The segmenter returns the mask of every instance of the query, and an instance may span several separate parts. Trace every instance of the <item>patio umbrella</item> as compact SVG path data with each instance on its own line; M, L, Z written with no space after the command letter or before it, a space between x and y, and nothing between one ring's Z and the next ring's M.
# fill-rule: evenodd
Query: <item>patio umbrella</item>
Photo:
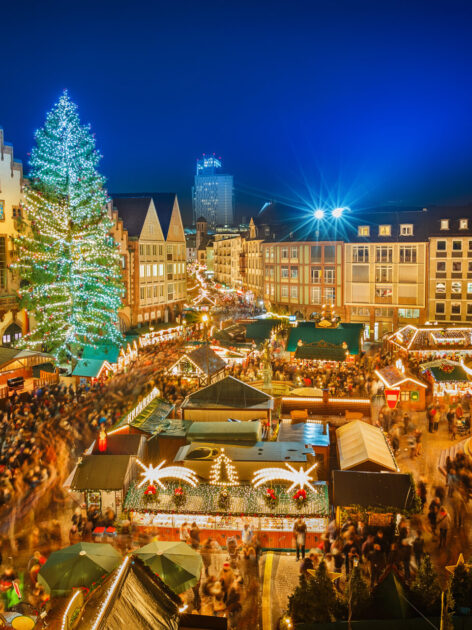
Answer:
M40 570L38 576L38 581L51 596L65 596L75 587L90 587L92 583L98 580L103 576L113 571L120 564L121 556L110 544L81 542L52 553Z
M139 558L171 588L175 593L179 594L196 585L200 578L202 566L202 560L200 554L194 550L187 544L183 542L154 541L132 553Z

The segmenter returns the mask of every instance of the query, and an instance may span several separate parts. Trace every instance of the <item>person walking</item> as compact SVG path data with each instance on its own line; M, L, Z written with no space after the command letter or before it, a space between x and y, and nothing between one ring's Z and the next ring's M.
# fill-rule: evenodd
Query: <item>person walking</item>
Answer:
M417 530L417 534L413 542L413 551L416 565L417 569L419 568L423 558L424 554L424 539L422 535L420 530Z
M189 533L189 542L192 547L194 550L198 550L200 547L200 530L196 522L193 522Z
M296 550L296 561L300 560L300 554L303 560L305 557L305 550L306 536L307 528L306 523L302 517L299 517L294 524L293 531L295 540Z
M444 506L441 506L438 516L437 521L437 525L439 525L439 548L446 546L447 538L447 533L451 523L451 518L448 512Z

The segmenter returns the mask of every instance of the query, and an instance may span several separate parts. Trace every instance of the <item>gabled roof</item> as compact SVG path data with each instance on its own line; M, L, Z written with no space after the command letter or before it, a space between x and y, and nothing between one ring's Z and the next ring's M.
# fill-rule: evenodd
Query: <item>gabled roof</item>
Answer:
M395 366L388 366L375 371L387 388L399 387L402 383L410 381L426 389L428 385L409 372L402 372Z
M226 362L207 345L202 345L188 354L184 355L202 371L207 375L211 376L223 370L226 366Z
M106 369L111 370L112 368L110 363L105 359L100 358L96 359L90 358L85 359L80 359L77 363L72 373L72 376L75 376L87 378L97 378L102 370L102 369Z
M189 395L182 404L182 408L196 408L261 409L269 409L273 408L273 398L269 395L231 376L227 376L219 381L195 392Z
M119 217L123 220L124 227L128 230L129 236L139 236L143 227L151 199L153 200L163 234L166 240L176 197L176 193L121 193L113 195L113 206L117 208Z
M77 465L74 477L71 483L71 489L76 491L93 490L122 490L129 466L131 462L132 456L128 455L87 455L82 457L82 461Z
M397 471L397 466L393 454L388 445L385 437L381 429L360 420L357 420L339 427L336 431L337 444L341 469L345 470L353 468L369 462L374 464L386 470Z
M365 507L392 507L401 510L408 509L414 497L409 474L378 472L367 472L334 470L332 474L333 480L333 505L341 506L359 505Z
M313 322L300 322L297 326L291 329L288 338L286 350L290 352L296 352L298 345L300 339L304 345L324 343L332 347L337 346L341 348L343 343L347 344L346 350L351 354L358 354L360 350L360 342L363 329L363 324L351 323L341 323L335 328L327 328L319 327Z

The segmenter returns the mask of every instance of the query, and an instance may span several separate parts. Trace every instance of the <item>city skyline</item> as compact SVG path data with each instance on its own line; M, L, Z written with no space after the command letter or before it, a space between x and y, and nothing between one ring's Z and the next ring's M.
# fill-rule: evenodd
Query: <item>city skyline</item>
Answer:
M247 216L272 199L310 208L320 200L362 209L381 204L428 205L445 202L467 203L472 197L468 174L472 151L469 116L472 94L467 79L472 53L469 42L470 6L457 0L446 7L422 3L379 7L367 1L356 6L342 1L332 7L301 2L296 11L279 3L235 4L217 12L211 2L201 7L183 1L178 7L159 4L137 13L130 6L105 3L93 8L93 20L88 20L87 4L65 10L53 1L45 9L27 1L30 19L17 30L21 16L16 5L4 9L4 47L25 52L12 67L5 66L0 124L26 165L34 134L49 107L67 87L95 133L109 192L157 190L178 192L187 224L191 219L191 191L194 159L203 152L224 155L226 170L234 175L238 216ZM236 28L222 29L231 15ZM115 42L126 37L127 47L117 47ZM120 98L113 98L114 88L120 86ZM38 40L37 23L42 34Z

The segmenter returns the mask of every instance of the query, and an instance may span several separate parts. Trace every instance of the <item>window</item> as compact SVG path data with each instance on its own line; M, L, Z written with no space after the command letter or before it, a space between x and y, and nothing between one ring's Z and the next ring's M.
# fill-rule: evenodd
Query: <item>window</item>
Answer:
M446 241L437 241L436 246L436 250L439 251L446 251Z
M145 296L145 287L140 287L140 299L143 300L144 300Z
M140 264L140 277L145 277L145 266L144 264Z
M275 287L276 286L272 285L270 287L270 295L273 297L275 294Z
M451 305L451 315L460 315L461 313L461 304L457 302L455 304L454 301Z
M435 312L440 315L445 313L445 303L441 302L437 302L436 305Z
M164 264L159 264L159 276L163 276L164 274Z
M145 246L141 244L140 244L139 248L139 252L141 256L143 256L145 252Z
M334 304L335 302L335 288L333 287L326 287L325 290L325 302L328 304Z
M3 221L5 218L5 202L2 200L0 200L0 221Z
M288 287L287 285L283 285L281 288L281 297L283 298L287 298L288 296Z
M147 289L147 297L148 299L152 298L152 286L148 286Z
M375 282L380 283L392 282L393 272L393 268L390 264L385 266L376 266L375 275Z
M436 293L445 293L446 291L446 287L445 283L439 282L440 283L436 283Z
M368 226L359 226L358 229L358 236L365 237L369 237L370 235L370 227Z
M271 247L270 250L270 256L271 260L274 260L274 247Z
M291 286L290 289L290 294L291 298L295 298L294 299L298 298L298 286Z
M167 278L168 280L172 280L173 279L172 275L173 269L173 265L171 264L167 264Z
M281 255L282 259L288 259L288 247L283 247L281 250Z
M387 262L391 263L393 258L393 251L391 246L377 246L376 249L376 262Z
M288 278L289 276L289 270L288 266L282 266L281 269L281 278Z
M174 299L174 286L173 284L169 284L168 287L168 300L171 301Z
M400 263L416 263L417 257L417 250L416 246L401 246L399 252L400 259Z
M391 298L393 294L392 288L390 287L376 287L375 290L375 296L378 298Z
M400 318L409 319L415 319L419 318L420 313L419 309L411 309L399 308L398 310L398 314Z
M413 235L413 225L411 224L401 224L400 227L400 235L403 236L409 236Z
M22 217L22 213L21 208L16 207L13 207L12 210L12 215L14 219L19 219ZM4 213L2 214L0 214L0 220L4 220Z
M448 230L449 228L449 219L441 219L440 222L440 229L443 230Z
M467 306L467 315L472 315L472 303L468 303Z
M368 307L362 307L354 306L351 308L351 312L353 316L358 316L369 317L370 315L370 311Z
M121 268L124 269L126 268L126 257L125 255L121 255Z
M324 282L327 284L334 284L335 282L335 269L333 268L325 268L324 273Z
M376 308L375 311L375 317L378 318L384 318L382 319L394 317L393 316L393 309L391 308Z
M291 250L291 258L294 259L298 259L298 247L292 247Z
M160 297L163 297L164 295L164 285L161 284L160 287L159 291L160 295Z
M0 288L4 290L7 286L7 275L6 252L6 237L2 236L0 239Z
M467 294L472 294L472 283L467 283Z
M291 266L290 270L290 274L292 279L298 279L298 266Z
M455 251L462 251L462 241L453 241L452 244L452 250Z
M379 225L379 229L378 232L379 236L391 236L391 225Z
M321 283L321 268L319 267L311 267L311 282L315 284Z
M467 230L468 228L468 219L460 219L459 222L459 229L462 230Z
M152 252L153 256L156 256L157 254L157 245L153 245L152 248Z
M147 269L147 277L151 277L152 275L152 266L153 265L150 264L146 265Z
M149 256L150 256L151 252L151 245L146 245L146 255Z
M269 258L269 248L265 248L265 260L268 260Z
M460 294L462 291L461 282L452 282L451 287L451 293L456 294Z
M335 261L335 246L329 245L328 247L328 245L324 247L324 259L325 263L334 263Z
M452 264L452 271L455 272L461 272L462 270L462 263L459 261L453 261Z
M311 261L314 262L321 262L321 246L317 245L315 246L311 246Z
M314 304L321 304L321 287L316 286L311 288L311 303Z
M369 265L352 265L351 270L352 268L352 282L369 282Z
M162 256L163 254L163 246L161 245L159 245L159 256Z
M365 262L365 263L369 261L369 250L368 246L354 246L353 249L353 262Z
M446 270L446 262L444 261L437 261L436 266L436 271L439 272L445 272Z
M470 261L469 260L468 267L468 272L471 273L472 273L472 262Z
M167 245L167 261L172 260L173 250L173 249L172 245Z
M469 251L472 251L472 241L468 241L468 247Z

